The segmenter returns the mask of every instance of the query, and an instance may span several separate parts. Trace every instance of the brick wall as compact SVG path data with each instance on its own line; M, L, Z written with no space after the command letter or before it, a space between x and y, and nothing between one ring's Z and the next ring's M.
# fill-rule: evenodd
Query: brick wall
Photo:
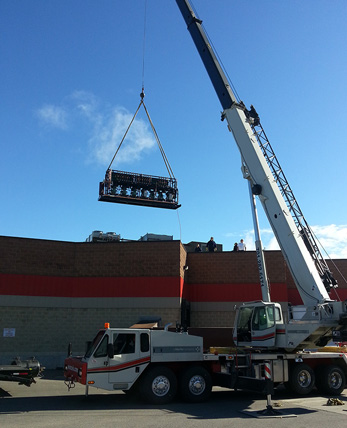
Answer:
M227 283L233 282L236 283L248 283L259 282L259 276L255 252L249 252L196 253L188 253L188 257L187 264L189 268L187 272L187 277L188 283L210 284ZM285 263L281 252L277 251L268 251L265 254L267 264L268 276L271 277L273 282L285 282L287 274L285 267Z
M180 319L180 308L145 308L118 309L110 308L56 308L18 307L0 307L0 319L1 333L3 328L16 328L15 337L0 337L0 347L1 351L0 362L8 364L14 357L19 356L23 359L35 356L43 366L50 368L62 367L67 353L68 342L72 342L74 355L84 354L86 341L92 339L100 328L103 328L105 322L110 322L111 326L126 328L134 324L143 316L160 316L164 325L171 321Z
M228 327L233 325L235 317L235 307L244 301L257 300L262 299L259 283L259 276L255 252L218 252L214 253L188 253L187 261L188 269L185 279L185 298L190 301L191 309L191 325L195 327ZM280 251L267 251L265 254L268 276L271 280L271 288L273 299L283 304L283 309L287 310L287 293L286 280L289 273Z
M229 327L234 325L235 315L235 310L233 309L234 305L230 305L229 310L205 311L193 310L191 314L191 323L192 327Z
M0 264L0 272L17 274L59 276L101 276L111 277L116 276L179 276L184 255L181 261L181 252L184 252L182 244L178 241L154 242L113 242L91 243L77 243L18 238L0 237L0 247L1 251Z
M138 321L140 317L161 316L162 325L180 320L180 299L186 254L180 241L158 242L143 242L77 243L5 237L0 237L0 290L7 290L5 294L0 291L0 363L7 363L18 354L23 358L34 355L45 365L49 367L62 366L68 343L72 341L75 352L83 352L86 340L91 340L99 328L107 322L114 326L129 327ZM3 328L15 328L15 337L3 337ZM92 289L95 297L89 297Z

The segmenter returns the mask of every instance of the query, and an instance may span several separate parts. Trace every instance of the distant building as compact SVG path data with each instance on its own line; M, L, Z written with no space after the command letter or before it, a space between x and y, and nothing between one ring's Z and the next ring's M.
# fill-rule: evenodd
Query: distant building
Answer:
M162 235L150 233L147 233L138 240L141 241L171 241L173 240L173 236L171 235Z

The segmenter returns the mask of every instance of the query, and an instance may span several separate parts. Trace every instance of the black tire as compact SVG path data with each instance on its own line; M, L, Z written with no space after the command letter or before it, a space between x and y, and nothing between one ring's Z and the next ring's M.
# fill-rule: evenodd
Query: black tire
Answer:
M173 400L177 392L177 380L175 374L168 368L164 366L158 366L150 368L144 373L142 381L139 386L139 392L141 399L149 403L154 404L167 404Z
M333 365L328 365L330 366L321 367L317 370L316 381L316 385L319 392L324 394L333 396L340 395L345 388L346 384L346 378L345 374L341 368Z
M208 399L211 393L212 387L212 381L211 377L209 373L204 367L198 366L191 366L181 373L179 384L180 382L180 393L183 400L189 402L193 402L195 403L204 401Z
M306 395L310 393L313 389L315 385L315 375L313 369L308 365L303 363L299 363L292 366L292 367L289 373L289 377L288 386L291 391L299 395Z

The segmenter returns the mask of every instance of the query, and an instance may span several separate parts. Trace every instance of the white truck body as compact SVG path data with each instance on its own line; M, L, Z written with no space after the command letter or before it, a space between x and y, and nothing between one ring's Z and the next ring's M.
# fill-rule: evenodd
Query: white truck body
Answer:
M345 389L347 370L347 349L335 347L337 352L304 352L290 353L263 351L265 352L251 352L245 349L213 347L208 350L203 348L203 337L180 332L136 328L120 329L107 327L99 332L83 357L68 357L65 362L64 374L66 379L71 385L76 382L106 390L137 391L141 398L152 403L165 403L171 401L179 390L184 400L198 402L207 399L213 386L221 386L233 389L245 389L265 392L266 386L264 368L265 362L271 365L272 381L275 385L284 383L292 388L295 392L303 395L311 392L315 384L322 393L337 395Z

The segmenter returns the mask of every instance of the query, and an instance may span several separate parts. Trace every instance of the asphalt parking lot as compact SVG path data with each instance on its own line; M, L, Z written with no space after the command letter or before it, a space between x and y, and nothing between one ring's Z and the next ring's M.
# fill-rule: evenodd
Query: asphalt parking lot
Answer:
M80 384L69 391L64 383L62 372L58 370L45 372L43 377L30 387L9 382L0 382L0 425L7 428L18 427L35 428L46 427L82 427L99 425L104 428L111 427L145 427L157 428L194 427L205 428L213 426L214 428L234 426L251 428L260 426L259 412L266 409L266 397L248 392L232 391L221 388L214 388L212 395L208 402L197 404L183 403L178 400L168 405L155 406L142 403L121 392L106 392L101 390L90 388L88 398L85 397L85 388ZM267 418L263 422L268 427L285 427L308 428L320 426L346 427L347 419L347 388L340 398L345 405L327 406L328 398L313 394L304 398L293 398L283 389L279 389L272 398L273 409L281 412L277 417Z

